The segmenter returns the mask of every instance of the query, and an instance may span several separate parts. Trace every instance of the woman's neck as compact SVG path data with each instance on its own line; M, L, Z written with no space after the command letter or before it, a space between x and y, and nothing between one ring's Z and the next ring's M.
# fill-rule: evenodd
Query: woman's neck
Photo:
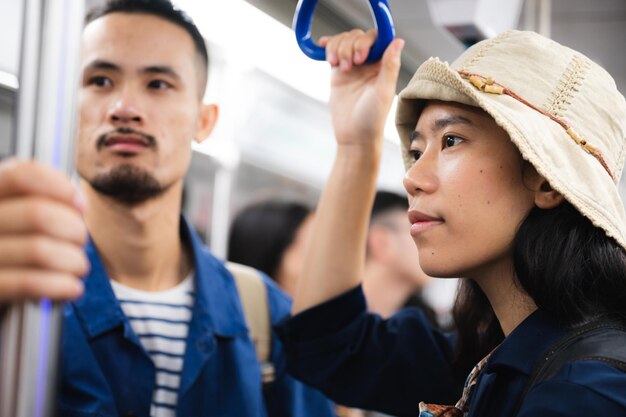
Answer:
M506 337L524 320L538 308L532 298L521 289L515 279L512 264L508 263L506 265L498 266L490 269L490 271L475 279L488 299Z

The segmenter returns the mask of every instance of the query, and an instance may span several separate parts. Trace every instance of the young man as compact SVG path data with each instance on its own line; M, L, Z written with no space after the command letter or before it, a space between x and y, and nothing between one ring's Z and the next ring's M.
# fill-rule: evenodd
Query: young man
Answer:
M331 416L332 405L318 393L287 376L279 341L273 340L271 357L276 369L275 381L262 388L261 373L232 276L207 250L180 214L183 179L191 159L191 140L202 141L209 135L218 117L217 106L202 104L208 62L205 44L193 22L167 1L121 0L108 2L104 7L89 14L83 35L82 78L79 93L80 122L78 126L77 169L81 179L81 195L64 176L32 162L7 162L0 169L0 291L12 296L45 294L56 298L75 297L82 292L77 278L86 273L83 295L64 310L59 416ZM286 316L291 306L286 296L267 280L270 313L273 324Z
M408 209L408 201L406 197L389 191L378 191L375 196L366 240L367 246L363 279L363 289L367 302L368 310L387 318L403 307L420 307L431 322L436 324L436 318L433 310L424 303L419 294L427 284L430 278L423 272L415 258L417 253L414 242L406 231L406 213Z

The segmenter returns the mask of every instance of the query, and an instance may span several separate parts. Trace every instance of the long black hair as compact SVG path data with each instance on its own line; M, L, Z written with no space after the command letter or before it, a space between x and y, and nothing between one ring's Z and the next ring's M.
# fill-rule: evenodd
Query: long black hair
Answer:
M539 309L548 314L564 326L573 326L599 316L605 316L626 323L626 252L614 239L607 236L603 230L595 226L568 202L564 202L553 209L543 209L534 207L520 225L513 242L514 267L517 283L533 300ZM476 363L502 341L504 336L487 298L478 285L473 280L463 280L459 288L453 313L458 333L458 339L454 365L457 376L462 380Z

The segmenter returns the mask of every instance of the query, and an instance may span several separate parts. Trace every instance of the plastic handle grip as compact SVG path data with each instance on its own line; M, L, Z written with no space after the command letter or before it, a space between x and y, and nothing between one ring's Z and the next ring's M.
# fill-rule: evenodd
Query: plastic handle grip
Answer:
M296 10L294 18L293 26L299 47L307 56L315 60L325 60L325 49L315 44L311 37L311 26L316 5L318 0L299 0ZM371 63L379 60L385 49L395 37L395 31L392 16L386 0L369 0L370 6L375 22L378 33L378 36L370 51L366 62Z

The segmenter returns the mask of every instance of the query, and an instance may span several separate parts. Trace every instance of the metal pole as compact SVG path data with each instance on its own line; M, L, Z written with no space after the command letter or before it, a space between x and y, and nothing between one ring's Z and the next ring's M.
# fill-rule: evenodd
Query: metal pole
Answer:
M552 2L551 0L526 0L524 7L524 30L532 30L546 37L551 37Z
M228 243L228 229L230 222L230 204L234 178L233 170L229 167L223 165L220 160L215 175L212 204L212 217L209 225L211 232L211 237L210 244L212 252L217 256L226 260Z
M549 38L551 37L551 26L552 4L552 0L541 0L539 4L538 19L537 32L542 35Z
M84 14L84 0L24 0L22 42L13 147L14 152L19 158L35 159L69 173L73 170L73 153L81 33ZM40 417L53 415L61 328L61 305L44 299L38 302L29 301L9 306L0 318L0 417Z

